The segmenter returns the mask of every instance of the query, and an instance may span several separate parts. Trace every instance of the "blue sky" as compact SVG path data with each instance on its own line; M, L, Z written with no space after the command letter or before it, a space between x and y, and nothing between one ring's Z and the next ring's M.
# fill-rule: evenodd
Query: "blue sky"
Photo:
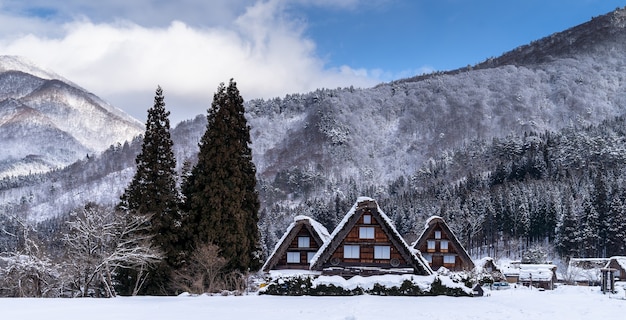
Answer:
M530 42L588 21L593 17L626 5L626 0L520 0L516 1L488 0L184 0L116 0L102 1L80 0L0 0L0 54L20 55L77 83L144 122L145 112L151 105L156 85L162 85L173 123L204 113L218 84L234 77L245 99L274 97L296 92L306 92L322 87L365 87L434 70L448 70L475 64Z
M588 21L593 16L601 15L625 5L626 1L526 0L522 1L460 0L432 0L428 1L390 1L353 10L329 10L325 8L310 8L294 14L301 14L308 22L307 34L315 40L318 46L318 54L326 59L331 67L346 64L358 68L381 69L394 75L422 68L431 68L437 70L449 70L480 62L489 57L500 55L519 46Z

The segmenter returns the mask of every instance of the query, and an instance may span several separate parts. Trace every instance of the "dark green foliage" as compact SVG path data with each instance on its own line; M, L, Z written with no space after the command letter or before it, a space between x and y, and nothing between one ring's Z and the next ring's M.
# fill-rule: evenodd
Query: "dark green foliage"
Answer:
M360 287L350 290L330 284L328 285L323 284L314 287L312 283L312 278L308 276L295 276L291 277L275 279L268 284L267 287L259 294L273 295L296 296L301 296L305 295L314 296L348 296L361 295L365 292Z
M183 184L183 193L185 197L185 209L187 213L187 219L184 224L193 238L189 245L190 249L201 244L210 243L219 246L222 257L228 260L225 270L245 272L258 269L261 264L260 260L261 252L259 243L258 214L260 205L256 189L256 169L252 159L250 144L250 130L244 115L243 99L239 93L235 83L232 79L227 87L220 83L207 116L207 129L200 142L199 147L198 161Z
M463 296L472 296L460 288L451 288L444 285L439 277L436 277L431 285L431 289L425 294L435 296L442 295L458 297Z
M389 288L379 284L378 283L374 284L373 288L366 293L371 295L390 296L422 296L426 294L420 287L409 280L404 280L400 286L393 286Z
M176 184L176 161L172 150L173 144L170 134L169 111L165 110L164 96L161 88L157 86L153 107L148 110L148 117L146 123L146 129L140 154L136 158L137 170L133 179L122 196L118 207L123 210L128 210L141 215L151 215L149 230L154 245L164 253L164 262L155 269L150 271L151 275L146 282L143 290L136 292L135 284L136 280L136 271L129 270L118 275L120 294L127 294L141 293L146 294L166 294L171 271L179 262L180 253L179 240L181 218L179 213L180 199Z
M270 280L268 285L259 294L275 295L296 296L308 295L311 296L350 296L367 294L371 295L388 296L433 296L437 295L460 296L471 296L471 294L466 292L463 288L450 288L443 285L439 277L435 277L433 282L429 291L425 291L412 281L406 279L398 286L394 286L388 287L379 283L375 283L371 289L364 289L358 286L353 289L348 289L331 284L322 284L315 286L313 284L313 277L307 276L294 276L290 277L283 277Z

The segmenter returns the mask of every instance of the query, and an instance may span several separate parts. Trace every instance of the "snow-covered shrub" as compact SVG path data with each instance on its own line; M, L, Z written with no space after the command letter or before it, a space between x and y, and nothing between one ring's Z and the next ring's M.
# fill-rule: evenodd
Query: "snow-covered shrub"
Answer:
M267 279L267 285L260 290L258 294L296 296L308 295L313 296L348 296L364 294L386 296L432 296L436 295L459 296L472 296L471 289L463 283L445 276L415 276L411 275L401 276L389 276L356 277L347 280L337 276L294 275Z

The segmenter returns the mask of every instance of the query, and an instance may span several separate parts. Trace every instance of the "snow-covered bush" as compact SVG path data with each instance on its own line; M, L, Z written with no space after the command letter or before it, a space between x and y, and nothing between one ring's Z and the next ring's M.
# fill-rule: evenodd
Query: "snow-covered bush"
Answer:
M267 284L260 290L258 294L299 296L303 295L318 296L346 296L367 294L371 295L392 296L432 296L436 295L459 296L472 296L471 290L463 283L446 276L437 275L429 276L403 275L389 275L365 277L356 276L347 280L338 276L292 275L294 276L284 276L268 279Z

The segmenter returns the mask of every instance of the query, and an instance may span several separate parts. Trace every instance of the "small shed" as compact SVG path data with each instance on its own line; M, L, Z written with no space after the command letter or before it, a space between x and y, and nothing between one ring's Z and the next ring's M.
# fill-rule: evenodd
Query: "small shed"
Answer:
M565 275L565 281L571 284L574 284L582 286L599 286L601 281L601 269L605 267L610 260L607 258L572 258L569 262L567 271Z
M609 260L605 266L605 268L615 269L614 270L613 275L616 280L621 281L626 281L626 256L614 256L610 258L609 259Z
M554 284L557 279L556 274L557 266L552 264L520 264L519 277L519 282L524 286L540 288L548 290L554 289Z

